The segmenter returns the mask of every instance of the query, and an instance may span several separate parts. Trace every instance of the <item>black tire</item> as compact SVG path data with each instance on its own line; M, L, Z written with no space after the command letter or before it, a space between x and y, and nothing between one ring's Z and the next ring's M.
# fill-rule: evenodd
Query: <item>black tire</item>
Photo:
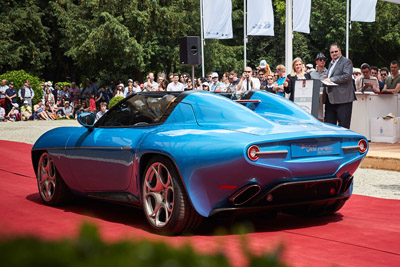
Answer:
M45 151L41 156L38 163L37 179L39 194L42 200L46 205L53 206L58 206L68 204L73 198L73 196L67 185L66 185L58 171L54 163L50 154Z
M142 203L145 216L154 231L161 234L175 235L194 230L201 223L202 217L195 210L192 206L187 196L178 173L173 163L169 160L160 156L156 156L149 161L143 175L141 186L142 192Z

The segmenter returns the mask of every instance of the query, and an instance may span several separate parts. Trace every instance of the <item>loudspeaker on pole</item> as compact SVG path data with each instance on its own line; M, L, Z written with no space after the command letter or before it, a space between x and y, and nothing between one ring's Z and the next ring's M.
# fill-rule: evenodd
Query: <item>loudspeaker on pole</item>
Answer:
M200 65L201 63L200 46L200 37L198 36L185 36L187 37L182 37L179 39L180 47L180 60L181 64L188 65Z

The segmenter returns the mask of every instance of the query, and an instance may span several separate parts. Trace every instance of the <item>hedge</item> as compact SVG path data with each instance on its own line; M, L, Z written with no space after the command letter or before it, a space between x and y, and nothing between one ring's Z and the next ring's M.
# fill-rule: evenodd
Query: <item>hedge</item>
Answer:
M2 266L15 266L50 267L63 266L67 267L74 266L90 267L99 266L109 267L150 266L192 266L220 267L231 266L225 255L220 252L209 254L199 255L189 244L176 248L162 242L138 241L122 241L114 243L105 243L99 236L98 230L95 226L85 223L81 228L80 234L77 240L46 241L35 238L24 237L5 240L0 240L0 257ZM286 266L279 260L281 252L265 254L260 256L255 256L244 249L244 254L250 266Z
M125 98L121 96L116 96L112 98L109 103L108 107L109 109L111 108L119 102Z

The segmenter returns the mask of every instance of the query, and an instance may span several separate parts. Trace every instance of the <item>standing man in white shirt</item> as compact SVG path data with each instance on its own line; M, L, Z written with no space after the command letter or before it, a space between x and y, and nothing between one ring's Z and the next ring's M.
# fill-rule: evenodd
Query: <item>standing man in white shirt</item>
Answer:
M147 82L144 83L144 87L143 91L157 91L159 86L157 82L154 81L154 73L149 73L149 75L147 77Z
M220 84L218 77L219 79L219 77L217 72L213 72L211 75L211 79L210 90L212 92L219 92L220 90L221 85Z
M176 73L174 73L173 76L173 82L169 83L167 87L167 91L184 91L184 87L182 83L179 82L179 75Z
M6 79L4 79L1 81L0 90L0 107L4 107L2 108L6 109L6 95L5 93L8 88Z
M362 75L356 78L355 82L356 90L356 91L360 91L362 92L366 91L375 92L380 92L379 85L377 78L372 76L371 73L371 68L369 64L365 63L361 65L361 71Z
M239 82L237 86L237 94L242 94L248 91L255 89L260 89L260 81L256 78L252 77L252 68L250 67L245 67L244 71Z

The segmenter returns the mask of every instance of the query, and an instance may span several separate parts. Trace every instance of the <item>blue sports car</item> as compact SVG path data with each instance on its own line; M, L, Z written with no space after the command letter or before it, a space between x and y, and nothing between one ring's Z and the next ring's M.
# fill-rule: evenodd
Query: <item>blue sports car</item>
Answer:
M37 177L39 194L46 205L61 205L67 203L75 194L140 206L154 231L176 234L191 230L197 226L202 219L224 211L247 212L266 210L294 213L332 213L338 211L351 196L354 173L366 155L368 148L368 143L365 137L346 129L320 122L295 104L279 96L262 91L250 91L239 100L232 100L227 97L203 91L189 91L181 93L161 92L135 94L121 101L96 122L94 113L84 113L77 118L84 127L63 127L50 130L38 139L32 149L32 162Z

